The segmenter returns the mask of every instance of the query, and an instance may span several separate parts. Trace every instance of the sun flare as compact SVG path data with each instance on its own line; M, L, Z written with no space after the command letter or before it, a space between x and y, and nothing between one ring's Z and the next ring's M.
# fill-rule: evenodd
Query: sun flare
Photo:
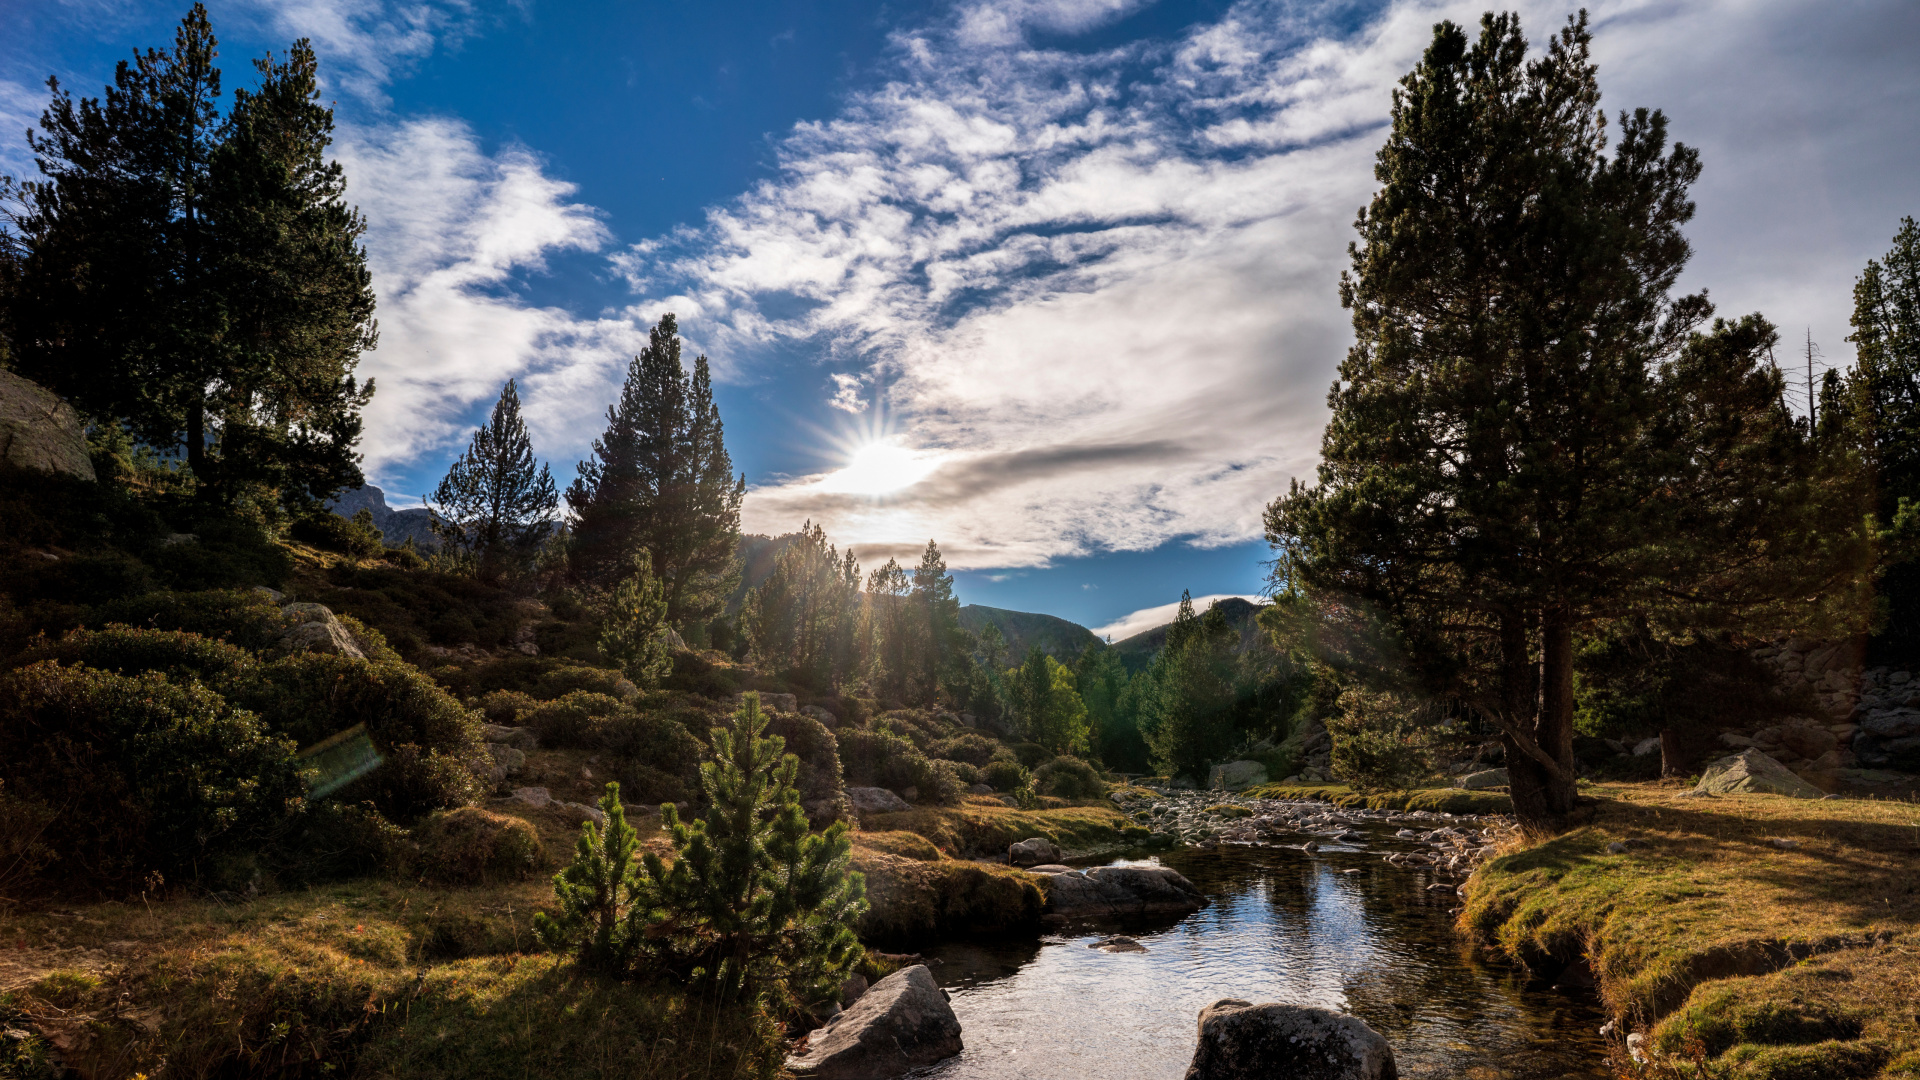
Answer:
M823 490L848 494L883 495L912 486L930 474L939 464L938 456L904 447L890 439L866 442L854 450L847 465L825 476L820 484Z

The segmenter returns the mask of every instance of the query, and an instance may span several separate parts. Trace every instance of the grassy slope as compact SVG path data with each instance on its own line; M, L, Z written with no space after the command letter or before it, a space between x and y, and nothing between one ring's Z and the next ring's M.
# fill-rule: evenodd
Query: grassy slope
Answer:
M1759 794L1696 800L1654 785L1602 788L1573 831L1491 860L1469 883L1463 926L1549 975L1568 962L1588 958L1607 1007L1671 1056L1656 1067L1678 1075L1790 1078L1920 1074L1920 895L1920 808L1910 803L1845 800L1803 801ZM1637 844L1621 854L1607 850L1617 840Z

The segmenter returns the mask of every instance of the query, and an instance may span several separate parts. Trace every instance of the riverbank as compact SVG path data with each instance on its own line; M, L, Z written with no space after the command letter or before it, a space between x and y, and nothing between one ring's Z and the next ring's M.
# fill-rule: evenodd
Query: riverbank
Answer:
M1506 794L1493 791L1471 791L1453 787L1392 791L1361 792L1343 784L1266 784L1237 793L1244 797L1285 801L1303 801L1325 802L1344 809L1366 809L1406 812L1424 811L1457 814L1511 814L1512 802Z
M1595 786L1568 833L1495 856L1467 882L1461 927L1546 978L1575 985L1590 976L1614 1018L1618 1059L1640 1051L1656 1075L1737 1077L1764 1080L1920 1075L1920 806L1907 802L1846 799L1799 800L1765 794L1695 798L1670 785Z

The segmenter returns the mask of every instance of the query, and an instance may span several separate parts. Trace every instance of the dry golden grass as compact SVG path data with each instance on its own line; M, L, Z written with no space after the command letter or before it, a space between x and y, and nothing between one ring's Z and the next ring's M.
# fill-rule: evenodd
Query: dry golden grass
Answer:
M862 829L878 832L905 831L927 838L948 855L963 857L1002 854L1010 844L1032 837L1046 837L1070 855L1111 850L1148 831L1133 825L1110 800L1099 800L1028 811L1008 807L993 796L969 796L959 805L918 807L908 811L868 815L862 819Z
M1582 958L1592 965L1605 1004L1633 1030L1649 1032L1673 1056L1659 1067L1694 1075L1755 1077L1920 1075L1920 894L1920 804L1863 800L1803 801L1763 794L1689 799L1670 786L1644 785L1592 789L1596 801L1579 812L1572 831L1494 858L1470 882L1462 924L1533 968L1550 974Z

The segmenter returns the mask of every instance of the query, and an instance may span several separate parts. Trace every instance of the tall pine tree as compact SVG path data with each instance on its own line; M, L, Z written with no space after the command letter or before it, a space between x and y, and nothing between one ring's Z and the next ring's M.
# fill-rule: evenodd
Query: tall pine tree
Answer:
M475 431L468 450L455 461L429 500L442 545L466 554L476 575L488 581L525 568L553 532L557 492L548 467L535 459L513 380L507 381L487 423Z
M255 488L293 507L310 505L362 480L353 448L372 385L359 386L352 374L360 353L374 344L374 298L360 238L365 222L344 202L344 173L324 155L332 137L332 113L318 103L317 62L304 39L283 60L260 60L258 90L238 92L232 112L222 119L215 39L203 7L196 5L182 23L171 51L149 50L120 65L103 99L76 100L51 79L52 101L30 141L44 179L21 185L19 282L12 298L13 361L20 372L53 388L97 420L124 423L138 438L162 450L182 449L205 497L223 507Z
M604 585L622 576L634 551L644 549L666 593L669 622L677 626L718 615L738 574L736 555L745 475L733 475L705 356L697 357L691 374L683 369L676 319L668 313L651 332L648 346L632 361L618 402L608 411L608 427L565 495L572 517L571 574L579 581Z

